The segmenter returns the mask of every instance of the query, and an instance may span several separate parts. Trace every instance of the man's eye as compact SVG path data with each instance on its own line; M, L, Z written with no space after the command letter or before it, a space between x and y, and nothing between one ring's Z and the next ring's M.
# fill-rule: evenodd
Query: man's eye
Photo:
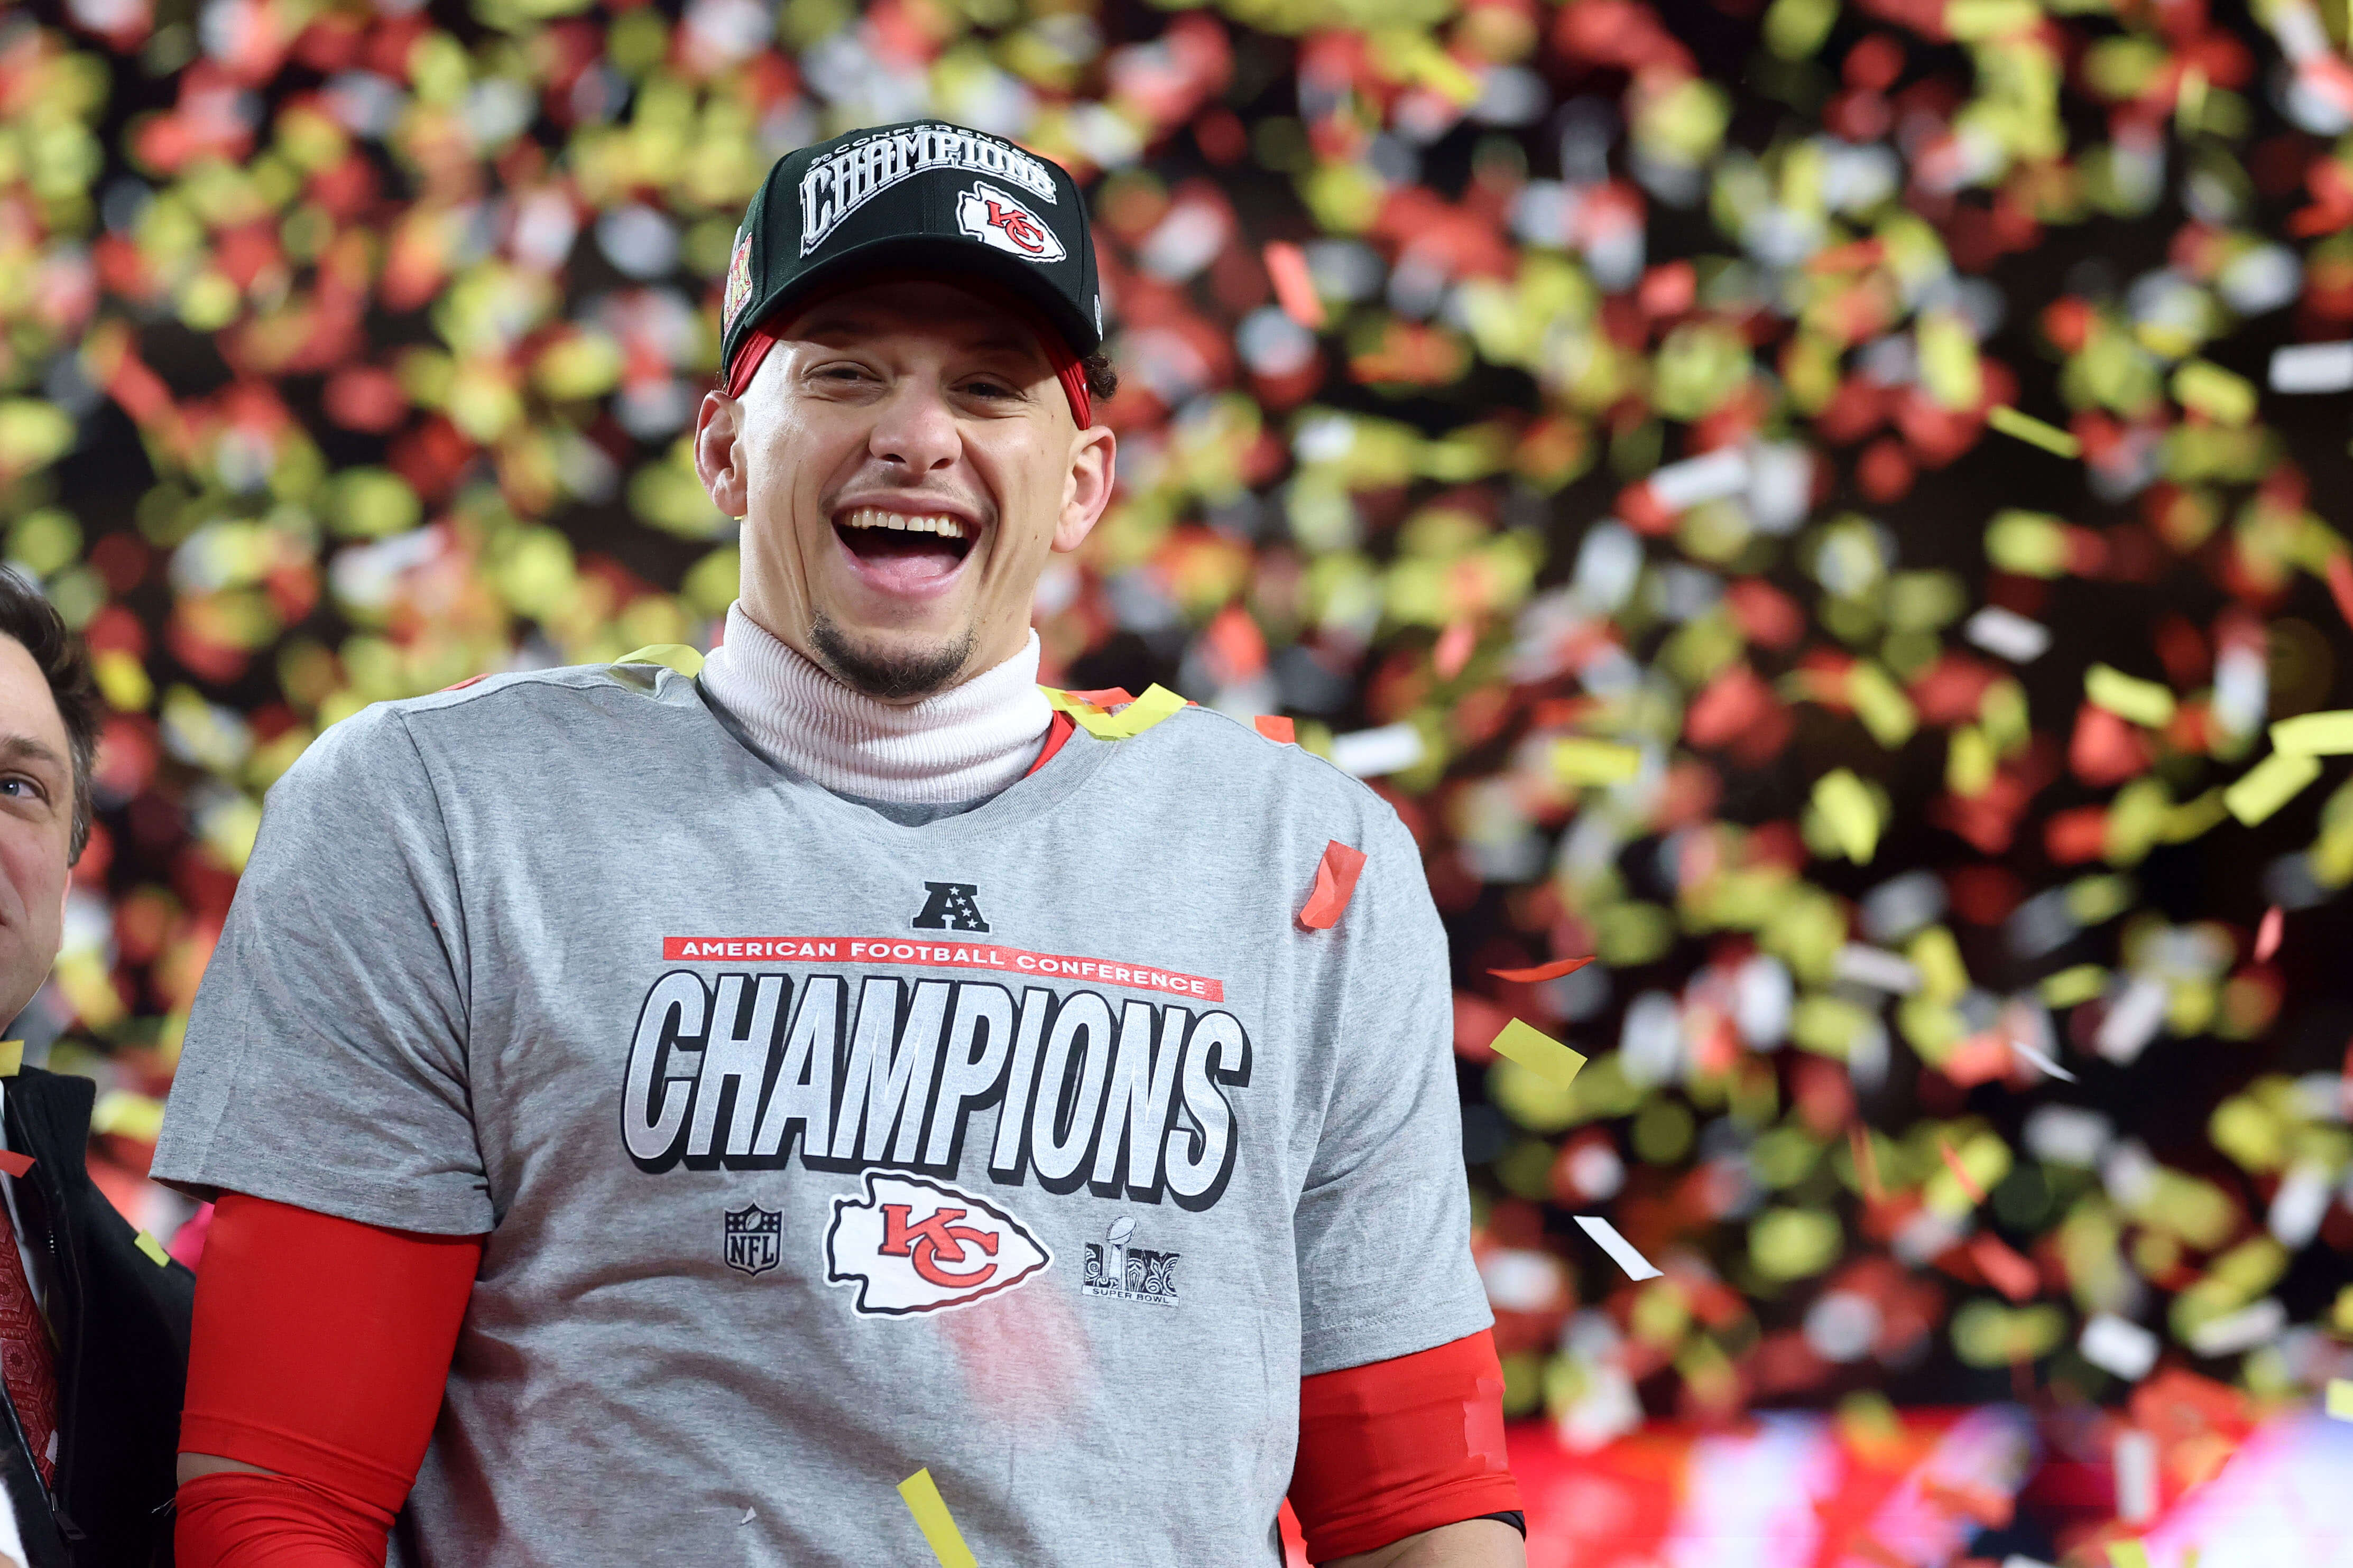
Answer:
M992 380L982 379L967 383L967 391L983 397L1009 397L1015 395L1008 386Z
M20 776L0 777L0 792L5 792L14 797L37 796L40 793L37 786L29 779Z

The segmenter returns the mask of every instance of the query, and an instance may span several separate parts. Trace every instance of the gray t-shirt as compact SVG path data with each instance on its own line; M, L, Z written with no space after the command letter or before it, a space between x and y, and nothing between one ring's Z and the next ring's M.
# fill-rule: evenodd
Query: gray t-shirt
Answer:
M1046 766L972 811L899 824L764 762L715 718L691 680L645 666L501 676L458 691L373 708L328 730L270 794L260 837L192 1015L153 1173L201 1196L230 1189L387 1227L489 1237L434 1437L393 1555L407 1564L918 1564L932 1558L895 1487L925 1466L985 1564L1270 1563L1294 1453L1299 1377L1419 1352L1491 1321L1469 1255L1445 942L1409 835L1376 795L1324 762L1198 708L1115 742L1078 732ZM1308 931L1294 921L1332 838L1369 858L1338 926Z

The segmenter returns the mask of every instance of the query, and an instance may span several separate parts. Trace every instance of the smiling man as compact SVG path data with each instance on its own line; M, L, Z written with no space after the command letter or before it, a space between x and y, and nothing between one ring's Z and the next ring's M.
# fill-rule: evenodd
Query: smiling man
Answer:
M1060 167L980 132L930 123L859 133L785 158L740 231L722 308L725 384L702 405L694 451L712 500L744 523L742 595L699 676L644 663L507 675L368 711L329 731L280 784L193 1016L155 1172L220 1203L202 1269L179 1492L182 1568L251 1565L407 1563L917 1563L937 1544L925 1473L982 1563L1272 1564L1287 1494L1320 1563L1508 1568L1523 1562L1485 1299L1469 1257L1445 943L1410 837L1378 796L1313 756L1159 694L1048 695L1029 618L1045 562L1080 544L1111 500L1115 442L1093 405L1113 391L1082 196Z

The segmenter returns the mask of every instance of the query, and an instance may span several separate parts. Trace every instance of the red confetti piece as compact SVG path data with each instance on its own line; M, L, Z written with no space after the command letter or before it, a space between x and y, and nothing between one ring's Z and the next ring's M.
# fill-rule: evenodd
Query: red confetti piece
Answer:
M1873 1146L1868 1130L1858 1123L1850 1127L1850 1142L1854 1164L1862 1194L1869 1203L1876 1204L1883 1200L1884 1194L1880 1180Z
M1328 842L1318 866L1314 891L1297 916L1300 925L1314 930L1328 929L1337 922L1350 900L1366 857L1360 851L1336 840Z
M2330 557L2326 567L2326 580L2340 615L2349 625L2353 625L2353 558L2340 552Z
M2267 962L2278 952L2284 934L2284 911L2276 905L2266 910L2260 924L2253 949L2253 960L2258 963Z
M1303 251L1294 244L1278 241L1265 246L1262 258L1282 310L1301 326L1318 331L1324 325L1325 314Z
M1288 716L1259 715L1254 718L1254 726L1261 735L1278 743L1296 743L1295 721Z
M1979 1233L1968 1243L1968 1255L1989 1283L2015 1304L2029 1300L2039 1291L2040 1277L2032 1263L1991 1234Z
M1515 983L1538 983L1556 978L1577 971L1594 962L1594 956L1586 956L1558 960L1537 966L1509 969L1491 969L1488 973L1495 977Z
M1984 1205L1988 1195L1968 1171L1958 1157L1951 1149L1948 1142L1940 1137L1938 1141L1938 1150L1945 1164L1975 1205Z
M0 1172L13 1178L22 1178L31 1170L37 1162L31 1157L12 1152L0 1150Z

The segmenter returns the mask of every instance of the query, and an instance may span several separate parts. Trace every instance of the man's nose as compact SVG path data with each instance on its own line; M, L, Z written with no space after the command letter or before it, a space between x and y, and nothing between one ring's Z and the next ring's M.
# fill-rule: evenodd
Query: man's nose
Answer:
M895 387L881 410L870 440L870 454L885 463L898 466L912 479L955 466L961 454L961 436L955 415L935 388L909 380Z

